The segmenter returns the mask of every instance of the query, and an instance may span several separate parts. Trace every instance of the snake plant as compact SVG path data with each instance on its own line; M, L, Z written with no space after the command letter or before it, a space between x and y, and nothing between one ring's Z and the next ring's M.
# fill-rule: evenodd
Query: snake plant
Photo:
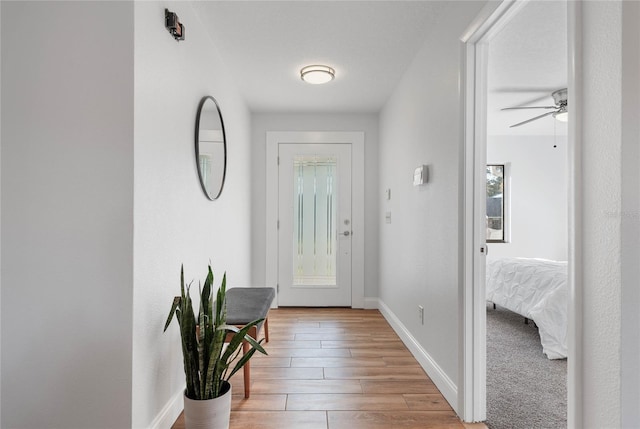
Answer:
M181 295L174 298L164 329L165 332L175 316L179 323L186 380L186 396L191 399L200 400L216 398L227 392L223 388L226 381L246 364L256 351L267 354L258 341L248 335L250 329L264 320L256 320L240 328L226 324L226 272L218 290L215 301L213 301L212 289L214 278L210 264L204 286L199 287L200 297L199 312L197 318L194 313L190 293L190 284L185 286L184 279L184 270L182 266L180 282ZM250 344L250 350L237 359L241 353L243 340Z

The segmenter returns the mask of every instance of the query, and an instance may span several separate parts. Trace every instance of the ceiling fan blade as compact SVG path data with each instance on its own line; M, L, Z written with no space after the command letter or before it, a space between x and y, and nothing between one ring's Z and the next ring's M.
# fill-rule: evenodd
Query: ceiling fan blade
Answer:
M518 107L502 108L501 111L510 110L529 109L556 109L559 107L555 106L524 106L522 107Z
M552 115L558 112L559 111L554 111L552 112L548 112L533 118L527 120L510 126L510 128L512 128L520 126L531 122L542 118L548 116Z
M549 100L549 95L542 95L544 96L540 96L533 98L529 99L525 102L524 102L519 105L535 105L542 102L548 102Z
M545 93L544 97L546 97L554 91L555 91L559 88L555 86L551 87L501 87L499 86L488 89L492 92L502 93L525 94Z

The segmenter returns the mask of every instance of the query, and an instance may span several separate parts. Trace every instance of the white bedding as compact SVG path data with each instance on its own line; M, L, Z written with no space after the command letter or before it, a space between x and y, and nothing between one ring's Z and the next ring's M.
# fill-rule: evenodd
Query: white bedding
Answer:
M492 261L487 264L486 279L486 299L534 321L538 325L543 351L549 359L559 359L567 357L567 327L568 299L567 276L567 262L563 262L538 259L514 258L506 258Z

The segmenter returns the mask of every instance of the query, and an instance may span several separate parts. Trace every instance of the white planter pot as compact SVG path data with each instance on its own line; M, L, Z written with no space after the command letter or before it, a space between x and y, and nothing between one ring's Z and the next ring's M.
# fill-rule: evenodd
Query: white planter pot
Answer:
M193 400L184 395L184 411L185 429L228 429L230 417L232 394L230 384L228 391L220 397L206 400Z

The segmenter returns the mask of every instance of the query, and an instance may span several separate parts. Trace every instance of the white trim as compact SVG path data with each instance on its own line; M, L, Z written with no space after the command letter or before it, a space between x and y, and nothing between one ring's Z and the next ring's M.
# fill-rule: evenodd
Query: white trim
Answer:
M159 429L170 428L175 422L184 408L183 398L184 392L184 386L170 399L149 426L149 429Z
M504 1L497 6L488 3L461 37L463 44L462 73L464 80L462 97L464 108L463 128L464 132L464 139L461 164L462 181L463 221L460 246L462 271L461 278L460 308L462 316L460 343L460 385L457 412L464 422L486 421L486 316L483 279L486 254L485 228L476 224L477 219L483 219L487 207L479 202L477 197L486 185L485 167L481 173L476 166L486 164L486 102L487 82L486 75L488 58L487 45L488 40L495 31L505 25L503 20L515 14L509 11L517 8L517 3L510 1Z
M364 309L379 309L380 307L380 302L378 298L374 297L365 297L364 300Z
M266 240L266 268L265 277L267 286L276 288L278 277L278 247L277 243L278 199L278 143L320 144L347 143L352 144L352 293L351 308L364 308L365 303L364 292L364 194L364 132L339 132L311 131L305 132L269 131L266 135L266 198L267 204L265 216ZM276 294L275 304L278 299Z
M569 223L568 232L568 263L569 309L567 384L567 428L584 428L582 419L583 411L582 379L583 375L582 346L583 297L581 288L575 287L582 284L582 181L582 152L580 143L582 139L582 107L583 102L582 57L582 2L568 1L568 53L569 57L568 92L571 102L571 120L568 127L569 190L568 197L568 219Z
M484 38L490 34L497 34L519 10L523 7L527 0L521 4L516 0L504 0L498 4L492 3L486 4L474 20L460 37L461 41L466 44L475 44L479 42ZM500 21L505 18L507 21Z
M388 306L381 300L379 300L379 309L381 313L416 359L424 370L452 407L456 412L458 409L458 390L454 382L448 377L446 373L411 334L410 332Z

